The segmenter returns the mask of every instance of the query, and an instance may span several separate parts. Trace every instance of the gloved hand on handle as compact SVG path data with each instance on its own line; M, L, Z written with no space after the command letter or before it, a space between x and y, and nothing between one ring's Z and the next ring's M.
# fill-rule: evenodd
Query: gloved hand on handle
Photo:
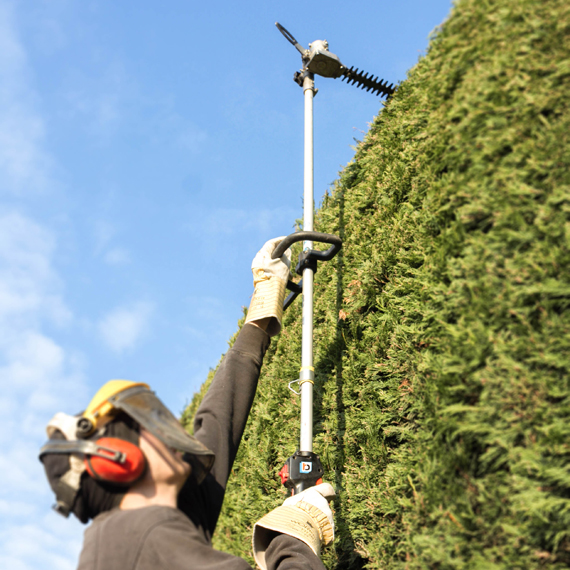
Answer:
M291 261L291 250L287 249L281 258L271 259L271 255L279 243L283 240L284 236L267 241L252 261L252 270L255 288L247 315L246 322L258 321L267 318L271 318L265 330L271 337L280 332L283 312L283 306Z
M334 539L334 526L333 515L328 503L335 495L333 487L328 483L321 483L285 500L282 506L275 509L263 517L254 525L253 538L253 550L255 561L262 570L266 570L265 553L271 540L276 532L292 536L306 543L318 557L321 547L331 544Z

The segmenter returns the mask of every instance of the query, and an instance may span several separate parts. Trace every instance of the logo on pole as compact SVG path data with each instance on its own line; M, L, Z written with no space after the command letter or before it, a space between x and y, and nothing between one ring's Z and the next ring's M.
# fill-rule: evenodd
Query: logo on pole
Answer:
M311 473L312 471L312 462L301 462L300 467L300 472L303 473Z

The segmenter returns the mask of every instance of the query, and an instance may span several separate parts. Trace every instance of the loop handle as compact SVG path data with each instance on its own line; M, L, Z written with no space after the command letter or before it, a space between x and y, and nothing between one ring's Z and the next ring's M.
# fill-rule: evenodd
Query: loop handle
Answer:
M297 41L288 30L287 30L277 22L275 24L276 26L283 35L291 44L295 46L297 50L301 53L302 56L304 56L306 51Z
M320 232L308 231L300 231L289 235L282 240L275 249L272 255L272 260L282 256L286 250L294 243L301 241L314 241L314 242L331 244L330 248L323 252L315 250L310 251L311 258L320 261L327 261L333 258L339 252L342 247L342 240L337 236Z

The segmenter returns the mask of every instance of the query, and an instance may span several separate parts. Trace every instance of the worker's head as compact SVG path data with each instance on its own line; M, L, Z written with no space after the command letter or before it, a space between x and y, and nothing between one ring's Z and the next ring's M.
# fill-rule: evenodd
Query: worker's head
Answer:
M56 495L56 510L67 516L71 511L84 523L101 512L117 507L131 485L144 476L151 476L158 480L184 481L191 472L196 484L201 483L214 462L214 454L196 439L185 432L177 419L145 384L121 380L113 380L104 385L96 394L84 412L75 416L59 413L49 422L47 429L49 440L40 450L40 458L44 465L50 484Z

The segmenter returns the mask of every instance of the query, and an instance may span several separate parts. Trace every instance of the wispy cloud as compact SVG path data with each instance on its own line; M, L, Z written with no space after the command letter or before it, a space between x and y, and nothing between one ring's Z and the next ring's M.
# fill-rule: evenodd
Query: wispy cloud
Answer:
M81 120L91 135L101 140L106 140L115 133L122 124L129 111L129 102L132 104L134 90L127 72L119 59L108 54L110 60L106 58L98 65L91 63L97 67L86 72L82 70L76 70L67 78L70 86L64 96L67 101L67 112L70 116Z
M205 145L208 139L207 132L187 120L183 120L181 116L177 121L178 128L172 130L176 133L175 140L180 148L191 153L198 153Z
M71 318L71 313L64 304L60 294L61 282L53 268L51 262L55 247L55 240L50 232L30 219L13 210L4 212L0 211L0 321L14 320L15 329L22 325L37 326L40 317L48 317L58 324L68 323Z
M0 192L18 194L45 190L51 180L52 161L42 147L45 131L44 121L37 109L37 102L32 84L32 78L26 55L18 36L14 22L14 16L10 3L2 2L0 6Z
M187 228L192 232L207 235L209 239L213 236L218 236L222 238L235 234L242 234L246 232L253 232L261 234L268 234L278 227L290 228L293 220L298 213L297 209L286 207L279 208L254 208L250 209L236 208L204 208L194 211L192 225ZM268 235L268 239L273 236Z
M202 151L209 139L207 131L197 125L194 121L189 118L187 113L177 110L175 102L171 94L166 94L159 91L152 94L146 94L145 100L138 101L141 107L140 111L145 113L145 121L138 121L137 126L146 139L162 146L174 146L185 153L198 154Z
M2 381L2 397L0 402L3 426L0 435L0 567L28 570L35 568L71 568L78 551L81 529L68 524L61 528L61 535L53 529L61 523L47 510L53 499L37 457L38 450L45 439L45 425L55 410L78 410L87 397L87 388L80 357L66 350L43 330L46 324L64 326L74 321L64 301L62 284L52 264L57 244L52 233L32 220L16 212L4 212L0 216L0 377Z
M28 520L35 522L20 522L12 510L9 515L13 521L12 526L3 530L4 542L0 557L0 566L14 570L36 570L40 568L44 569L73 570L76 566L76 562L81 545L81 536L71 530L70 520L57 519L51 512L39 518L28 516Z
M127 249L119 247L114 248L106 252L103 258L106 263L113 266L119 266L128 264L131 260L129 251Z
M196 317L194 321L201 324L196 327L186 325L183 330L188 335L195 341L207 342L215 338L217 339L226 340L226 331L231 329L235 324L239 318L239 307L235 307L235 315L229 310L223 299L211 296L203 295L198 296L189 296L184 299L184 306Z
M178 111L171 95L162 91L158 86L151 92L141 89L134 74L116 53L109 52L103 57L96 57L90 64L89 69L76 69L70 72L66 82L68 86L63 96L67 102L66 112L70 117L80 120L88 132L98 141L107 142L119 129L144 137L147 142L163 146L173 147L185 153L198 154L208 140L207 131L200 127L183 113Z
M108 221L104 220L98 220L95 224L94 230L95 244L95 254L102 257L103 261L107 264L113 266L120 266L128 264L131 260L130 252L125 247L113 245L114 239L118 232L116 227Z
M0 196L10 197L11 206L0 205L0 364L2 429L0 433L0 567L18 570L74 568L80 546L82 529L53 515L49 508L53 498L37 456L39 448L45 440L44 426L56 410L79 410L88 393L81 357L60 344L47 330L72 326L75 320L64 299L64 286L54 264L58 240L53 232L16 208L13 203L54 188L54 162L46 148L46 121L41 113L41 103L35 91L33 73L16 26L16 3L0 1Z
M103 317L98 324L99 333L104 343L112 350L117 353L121 353L127 350L133 349L144 337L148 331L150 321L153 311L153 307L151 303L141 301L127 306L116 308Z
M105 220L97 220L94 225L95 252L98 254L102 253L109 245L115 236L117 231L113 224Z

